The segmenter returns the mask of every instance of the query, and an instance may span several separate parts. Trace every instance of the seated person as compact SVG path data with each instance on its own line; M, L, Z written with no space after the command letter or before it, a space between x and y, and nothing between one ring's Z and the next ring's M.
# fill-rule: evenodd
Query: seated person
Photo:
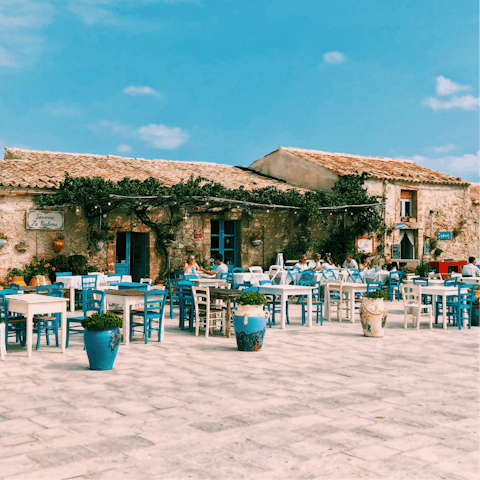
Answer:
M370 264L371 260L369 256L365 255L364 254L361 258L361 263L358 268L361 272L370 268L371 268Z
M346 259L343 263L343 267L346 268L354 268L358 269L358 265L355 259L354 260L350 254L347 254Z
M184 266L183 270L185 275L196 275L200 272L205 272L205 270L197 264L197 263L194 256L190 255L187 260L187 261L184 265Z
M302 255L299 262L298 261L295 265L301 272L310 269L309 265L307 262L307 257L306 255Z
M317 270L317 271L321 270L323 262L319 253L315 253L312 261L310 261L308 265L310 269Z
M323 269L330 269L335 268L335 265L330 255L328 255L327 254L326 259L322 266Z
M397 270L399 269L397 262L392 262L391 258L387 256L384 261L383 269L388 271Z
M476 266L476 261L475 257L471 256L470 256L468 260L469 263L462 268L462 276L465 277L480 277L480 271L479 267Z
M228 273L228 266L224 263L223 262L223 255L219 253L214 255L214 266L211 271L209 271L203 270L203 272L207 274L212 276L216 276L216 278L221 278L222 273Z

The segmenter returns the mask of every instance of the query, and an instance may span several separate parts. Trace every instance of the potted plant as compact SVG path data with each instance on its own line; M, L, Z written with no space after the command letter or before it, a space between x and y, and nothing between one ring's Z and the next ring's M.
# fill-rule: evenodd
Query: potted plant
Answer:
M54 240L53 245L54 250L56 253L60 253L60 251L64 248L65 244L64 236L62 235L60 235Z
M25 280L25 271L21 270L22 269L12 268L14 269L9 269L9 273L8 280L12 283L14 283L23 286L27 286Z
M51 284L49 276L50 273L53 269L49 259L45 258L42 254L38 255L35 255L30 263L25 265L25 273L26 277L30 278L29 283L30 286L36 286L40 284L39 282L43 280L43 276L44 278L45 284Z
M6 245L7 241L7 236L6 238L5 234L0 232L0 248L2 248Z
M251 238L251 242L253 246L257 246L261 245L262 241L261 237L258 235L256 235Z
M388 291L385 289L380 289L378 290L374 290L363 295L360 310L360 316L363 329L364 335L368 337L383 337L385 324L387 319L387 310L384 302L388 295Z
M267 303L264 295L257 292L246 292L235 299L237 308L233 318L238 350L243 351L257 351L261 349L266 326L266 313L263 306Z
M418 265L416 266L415 271L416 274L421 276L422 277L428 277L428 275L430 268L429 262L427 261L422 257L422 258Z
M89 361L91 370L111 370L116 356L121 337L119 329L123 323L122 319L111 312L107 312L101 315L97 313L85 318L81 323L85 329L84 338L85 347Z

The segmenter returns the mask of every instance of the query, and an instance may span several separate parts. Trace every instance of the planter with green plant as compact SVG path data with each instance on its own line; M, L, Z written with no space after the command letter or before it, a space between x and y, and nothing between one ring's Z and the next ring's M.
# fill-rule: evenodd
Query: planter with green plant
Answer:
M238 350L243 351L257 351L261 349L266 327L267 313L264 309L266 303L266 299L264 295L257 292L246 292L236 298L237 308L233 318Z
M82 325L85 329L84 338L85 347L89 361L91 370L111 370L116 356L121 338L120 329L123 324L123 320L109 311L101 315L96 313L82 320Z
M360 316L363 329L364 335L368 337L383 337L385 325L387 320L387 310L384 302L387 298L388 294L388 290L384 289L370 291L362 296L362 303L360 307Z
M0 232L0 248L4 247L7 243L7 237L4 233Z
M429 262L423 257L422 258L417 266L416 265L415 272L416 274L421 276L422 277L428 277L428 275L430 268Z

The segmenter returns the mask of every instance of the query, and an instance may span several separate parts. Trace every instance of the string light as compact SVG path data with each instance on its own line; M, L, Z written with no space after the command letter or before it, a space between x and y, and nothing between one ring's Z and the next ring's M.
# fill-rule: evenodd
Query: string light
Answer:
M107 202L109 203L106 205L111 206L111 202Z
M271 210L267 209L267 213L271 212L269 211Z
M98 209L98 206L96 204L94 208L97 209Z

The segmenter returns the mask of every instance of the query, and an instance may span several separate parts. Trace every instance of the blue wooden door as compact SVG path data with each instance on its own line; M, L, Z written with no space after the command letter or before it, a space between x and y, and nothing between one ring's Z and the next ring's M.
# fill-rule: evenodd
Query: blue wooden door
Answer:
M224 262L228 265L237 265L237 243L236 234L237 228L236 221L230 220L211 220L211 247L210 254L212 258L217 253L221 253L224 258Z
M131 251L131 232L117 232L115 274L122 275L130 275Z

